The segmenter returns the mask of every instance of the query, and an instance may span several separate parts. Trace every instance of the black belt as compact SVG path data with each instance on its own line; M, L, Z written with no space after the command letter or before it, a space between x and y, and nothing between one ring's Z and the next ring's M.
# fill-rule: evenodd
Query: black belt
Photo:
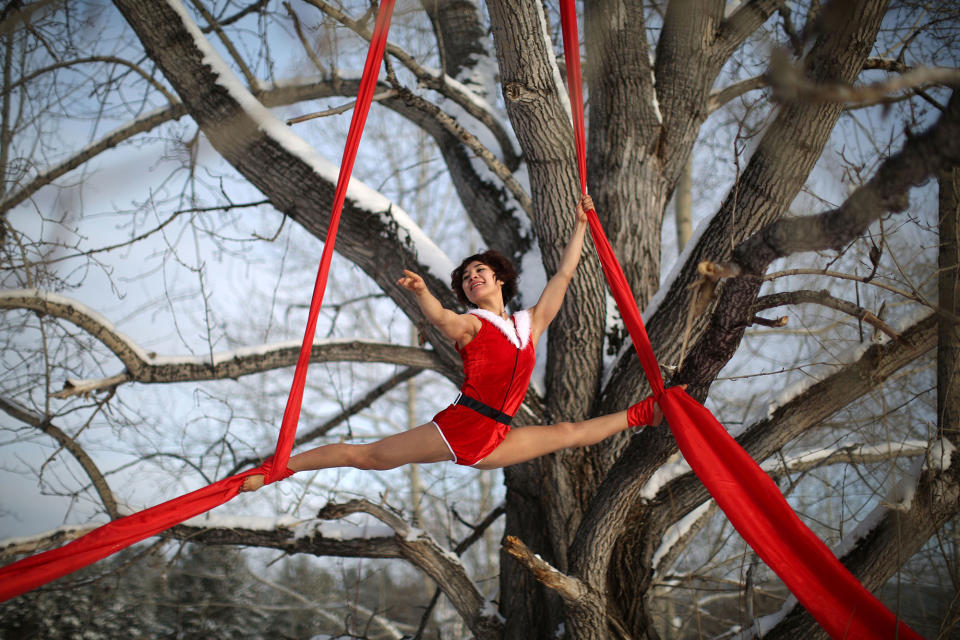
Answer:
M465 406L485 416L503 424L509 426L513 416L504 413L471 397L460 393L453 404Z

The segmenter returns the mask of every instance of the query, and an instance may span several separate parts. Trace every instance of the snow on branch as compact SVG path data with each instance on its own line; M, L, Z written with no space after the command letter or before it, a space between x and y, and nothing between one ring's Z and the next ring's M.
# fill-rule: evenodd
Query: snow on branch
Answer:
M97 528L100 524L86 524L82 525L63 525L52 530L33 535L10 538L0 541L0 557L6 565L15 556L31 554L60 546L78 538Z
M119 358L126 368L125 372L105 378L84 380L68 379L63 390L54 395L59 398L85 394L114 387L125 382L162 383L222 379L235 379L242 376L295 365L301 345L299 341L288 341L216 353L210 358L191 356L161 356L145 350L130 337L118 331L108 319L80 302L62 295L35 289L0 291L0 309L28 309L71 322L97 339ZM313 342L311 362L376 362L402 365L418 369L430 369L454 376L432 350L360 340L325 340Z
M502 125L501 120L492 105L460 82L436 69L432 69L422 66L408 53L396 45L388 43L385 52L394 57L417 78L420 85L435 91L459 106L488 129L493 134L499 145L504 158L503 163L512 171L518 166L520 155L509 132ZM322 0L306 0L311 4L353 31L368 42L373 34L358 22L352 19L339 9Z

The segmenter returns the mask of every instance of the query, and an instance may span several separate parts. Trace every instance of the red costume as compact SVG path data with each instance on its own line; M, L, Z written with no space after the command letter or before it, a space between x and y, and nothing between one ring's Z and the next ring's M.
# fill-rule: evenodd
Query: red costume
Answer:
M481 327L475 337L463 348L457 347L463 362L465 377L460 394L486 405L490 410L513 416L524 399L535 363L535 355L531 337L530 313L526 310L516 313L508 321L481 308L469 311L481 320ZM482 460L501 443L510 429L508 425L461 404L453 404L436 415L433 419L452 454L456 464L471 466Z

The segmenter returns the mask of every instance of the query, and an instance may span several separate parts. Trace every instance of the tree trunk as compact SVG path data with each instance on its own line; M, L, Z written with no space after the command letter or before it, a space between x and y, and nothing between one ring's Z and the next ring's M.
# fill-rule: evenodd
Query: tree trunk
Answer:
M955 444L960 444L960 350L960 272L960 200L960 168L942 171L938 177L939 189L939 226L940 240L938 256L939 275L938 280L938 303L942 312L939 318L939 343L937 363L937 404L938 432Z

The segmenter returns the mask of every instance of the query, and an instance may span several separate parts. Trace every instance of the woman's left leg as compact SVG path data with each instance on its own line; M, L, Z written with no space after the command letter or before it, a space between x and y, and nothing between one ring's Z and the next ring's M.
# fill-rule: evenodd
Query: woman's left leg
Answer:
M519 427L512 429L497 448L474 466L480 469L494 469L524 462L561 449L589 446L628 428L627 410L579 422L563 422L550 425Z

